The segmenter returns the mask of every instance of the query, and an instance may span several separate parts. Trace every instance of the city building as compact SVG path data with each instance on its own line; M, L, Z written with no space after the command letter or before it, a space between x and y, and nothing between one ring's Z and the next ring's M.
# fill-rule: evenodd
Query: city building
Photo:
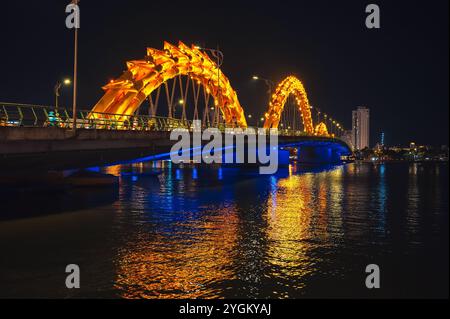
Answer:
M385 143L385 133L383 132L382 131L380 135L380 139L377 143L374 148L376 152L381 152L386 148Z
M359 107L352 112L352 143L356 150L361 150L369 147L370 129L370 112L368 108L364 107Z

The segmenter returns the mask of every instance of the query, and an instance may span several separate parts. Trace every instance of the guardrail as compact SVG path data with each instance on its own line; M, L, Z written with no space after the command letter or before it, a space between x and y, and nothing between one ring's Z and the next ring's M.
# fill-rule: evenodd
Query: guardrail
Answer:
M171 131L178 128L183 128L191 130L193 127L193 121L157 116L111 114L80 110L77 113L77 129L125 130L150 131ZM62 108L57 108L50 106L33 105L27 104L5 103L0 102L0 127L53 127L73 129L73 111ZM278 129L278 134L284 136L309 136L305 132L297 130ZM216 127L223 132L227 128L224 124ZM207 128L212 126L205 126L202 128Z
M77 112L77 128L82 129L132 130L170 131L176 128L188 128L192 126L192 121L182 120L164 117L153 117L142 115L137 116L102 113L81 110ZM73 111L61 108L57 109L53 107L35 105L4 103L0 103L0 126L19 127L56 127L69 129L73 128Z

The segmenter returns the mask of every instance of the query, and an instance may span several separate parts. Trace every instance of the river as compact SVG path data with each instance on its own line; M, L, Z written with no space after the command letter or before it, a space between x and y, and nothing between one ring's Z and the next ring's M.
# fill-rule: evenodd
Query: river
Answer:
M175 166L168 162L153 162L122 165L96 169L120 177L118 187L28 191L2 197L0 219L0 297L81 298L303 298L318 297L369 298L448 297L449 241L448 164L423 163L351 164L339 166L309 167L293 165L272 176L259 176L251 169L224 167ZM70 290L65 287L65 267L69 264L79 265L81 272L81 288ZM365 284L366 274L365 269L368 264L377 264L381 272L381 289L368 290Z

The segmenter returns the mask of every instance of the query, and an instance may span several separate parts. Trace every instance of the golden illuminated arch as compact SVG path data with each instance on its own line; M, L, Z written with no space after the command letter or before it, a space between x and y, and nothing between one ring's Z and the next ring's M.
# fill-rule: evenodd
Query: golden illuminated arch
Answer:
M146 57L142 60L127 62L127 69L122 76L103 87L106 92L92 110L93 112L126 115L132 115L152 92L167 81L181 75L189 76L203 86L213 96L215 103L220 109L227 126L237 126L245 128L247 124L243 109L238 100L236 92L232 88L228 79L218 68L208 55L195 46L189 47L181 42L177 46L164 42L164 51L148 48Z
M289 76L278 85L275 92L272 96L269 105L269 109L265 116L266 120L263 128L278 128L279 123L281 118L281 114L283 110L288 97L291 93L295 96L303 122L305 132L312 135L314 134L314 129L312 120L311 111L305 88L300 80L293 76Z
M322 136L329 136L328 130L326 124L324 122L320 122L315 128L315 135Z

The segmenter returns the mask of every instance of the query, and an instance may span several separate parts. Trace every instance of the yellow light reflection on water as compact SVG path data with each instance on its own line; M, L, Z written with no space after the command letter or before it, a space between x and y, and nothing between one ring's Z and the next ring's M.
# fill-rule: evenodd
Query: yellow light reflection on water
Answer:
M311 197L310 190L312 178L309 174L304 175L292 175L287 178L279 180L276 186L276 191L271 193L268 199L268 207L267 222L268 226L266 232L269 241L268 252L268 262L276 266L276 269L283 274L303 277L314 270L314 265L310 264L310 260L308 256L307 257L309 244L305 245L304 241L311 239L310 227L312 212Z
M176 170L168 170L160 180L159 191L167 195L168 212L155 216L155 220L163 219L162 226L147 226L147 217L139 220L142 230L125 239L115 260L117 274L115 287L123 298L216 298L224 297L224 282L229 284L235 280L244 281L249 293L268 277L277 279L272 292L274 297L289 298L289 289L300 290L307 286L308 277L319 270L323 255L314 251L324 245L331 245L342 237L342 217L340 213L342 206L342 168L320 173L295 174L300 170L293 165L286 178L271 177L268 181L270 191L263 204L253 203L248 207L260 207L264 226L256 230L247 226L254 221L243 219L242 198L221 207L203 206L201 216L193 217L192 213L179 211L175 200L176 196L190 196L191 192L198 192L189 179L191 174L184 170L180 176L181 180L176 179ZM146 200L141 195L131 194L130 198L132 202ZM130 218L123 208L121 218ZM148 232L149 227L162 227L156 230ZM143 211L144 207L134 206Z
M318 271L318 263L322 262L322 258L313 249L319 246L318 242L332 244L342 236L342 220L340 215L342 191L342 167L326 172L295 175L291 174L286 178L277 181L267 201L268 206L266 235L268 240L267 262L271 265L272 275L282 280L294 277L298 278L295 284L286 280L282 285L297 289L305 288L308 275ZM276 287L274 293L280 297L290 297L283 289L278 292ZM294 167L289 172L296 171Z
M129 239L127 245L121 250L117 259L117 276L115 287L122 292L121 297L128 298L168 299L175 298L218 298L221 291L210 287L212 283L233 279L234 273L232 269L233 255L235 251L237 231L237 216L233 213L234 207L223 209L206 221L196 227L202 229L202 233L190 233L189 228L193 226L181 223L175 227L186 227L186 232L180 235L184 238L171 238L169 234L162 233L151 239L152 245L148 246L148 239L144 233ZM180 236L179 231L176 236Z

